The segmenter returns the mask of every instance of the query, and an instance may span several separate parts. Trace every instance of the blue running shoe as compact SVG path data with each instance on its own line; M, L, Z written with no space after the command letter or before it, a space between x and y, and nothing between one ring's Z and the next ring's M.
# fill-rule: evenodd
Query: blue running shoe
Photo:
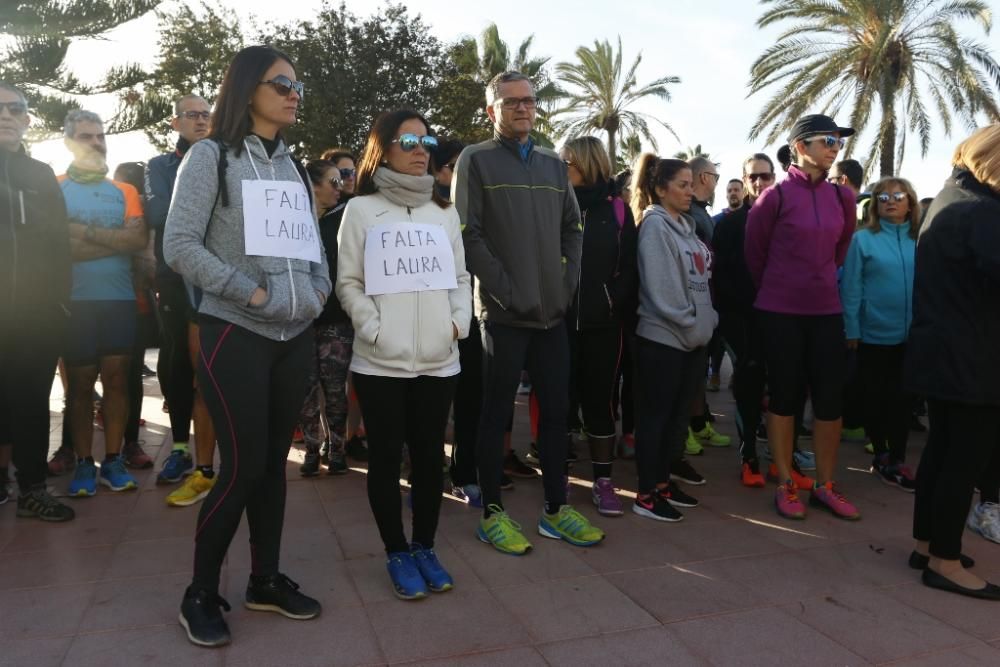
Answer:
M392 582L395 594L399 598L405 600L414 600L424 598L428 595L428 588L411 552L394 552L388 554L386 567Z
M74 477L69 486L68 493L70 496L81 497L87 497L94 496L96 491L97 468L94 462L90 461L78 462L74 475Z
M100 483L108 487L113 491L121 491L135 489L137 488L137 482L127 470L121 455L112 461L103 463L100 468L100 472L99 479Z
M163 468L157 476L156 484L171 484L179 481L193 470L194 464L190 453L183 450L174 449L164 462Z
M816 461L814 453L806 450L795 450L793 453L793 459L802 471L812 471L816 470Z
M454 585L453 579L440 563L433 549L426 549L414 542L411 546L411 553L418 569L429 589L434 592L444 592L452 589Z
M469 506L477 508L482 508L482 494L480 488L477 484L470 484L462 486L454 486L452 490L452 495L461 500L465 501Z

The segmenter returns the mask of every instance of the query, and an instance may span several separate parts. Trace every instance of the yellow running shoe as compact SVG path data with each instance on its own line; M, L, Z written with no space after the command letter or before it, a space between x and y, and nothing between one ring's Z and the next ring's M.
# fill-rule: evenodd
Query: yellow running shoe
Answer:
M166 503L171 506L183 507L192 505L204 499L215 484L218 477L214 476L210 479L204 476L200 470L196 470L194 473L187 477L183 485L171 493L166 498Z
M701 431L693 433L694 437L705 444L716 447L725 447L731 445L731 438L716 431L710 423L706 423L705 427Z
M685 454L693 456L701 455L703 452L703 447L700 441L695 436L692 430L689 427L688 432L688 436L685 443Z
M481 519L477 531L477 536L482 542L490 544L499 551L507 554L520 556L530 551L532 547L521 531L521 526L512 520L507 513L495 504L488 507L492 513L489 518Z

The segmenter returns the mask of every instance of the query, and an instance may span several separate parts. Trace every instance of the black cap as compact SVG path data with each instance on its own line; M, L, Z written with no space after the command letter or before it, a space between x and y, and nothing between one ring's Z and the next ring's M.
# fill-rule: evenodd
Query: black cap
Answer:
M855 134L855 130L851 128L840 127L833 119L827 116L818 114L803 116L793 126L790 133L788 143L794 145L795 142L805 137L820 134L837 133L843 138Z

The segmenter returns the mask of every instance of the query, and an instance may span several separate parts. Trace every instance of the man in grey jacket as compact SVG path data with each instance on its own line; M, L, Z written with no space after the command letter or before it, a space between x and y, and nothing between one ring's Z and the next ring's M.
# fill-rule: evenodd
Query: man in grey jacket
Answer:
M524 554L532 547L503 509L500 488L503 460L503 434L512 410L521 369L528 369L539 401L540 414L538 444L545 490L545 507L537 528L541 535L583 546L598 544L605 534L566 503L565 463L567 452L567 427L569 358L567 334L563 318L579 281L582 234L580 214L564 165L555 152L536 146L531 138L537 103L531 81L519 72L505 72L492 79L486 90L487 113L495 128L494 139L464 149L456 165L452 190L461 220L468 268L478 278L477 311L482 321L485 368L484 400L476 452L485 514L478 528L478 537L504 553Z

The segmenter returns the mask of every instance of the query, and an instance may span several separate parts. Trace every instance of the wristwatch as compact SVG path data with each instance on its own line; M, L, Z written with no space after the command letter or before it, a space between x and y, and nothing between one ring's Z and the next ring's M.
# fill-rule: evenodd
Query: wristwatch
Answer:
M85 240L92 242L96 240L96 227L92 224L88 224L85 231L84 236Z

